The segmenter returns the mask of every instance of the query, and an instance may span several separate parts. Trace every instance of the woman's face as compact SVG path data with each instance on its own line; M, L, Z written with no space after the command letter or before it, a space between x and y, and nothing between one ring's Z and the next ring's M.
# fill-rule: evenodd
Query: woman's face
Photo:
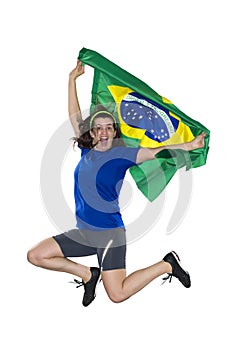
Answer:
M113 122L112 118L108 117L104 118L100 117L98 117L94 119L93 130L90 131L91 136L93 139L93 144L97 145L93 148L96 150L101 151L105 151L111 148L112 146L112 142L114 138L116 135L116 131L114 128Z

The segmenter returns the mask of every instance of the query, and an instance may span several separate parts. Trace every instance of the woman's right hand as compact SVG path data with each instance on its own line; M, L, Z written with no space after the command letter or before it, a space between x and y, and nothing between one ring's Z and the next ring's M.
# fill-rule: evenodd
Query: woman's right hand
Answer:
M85 70L84 66L83 66L81 61L79 60L78 59L76 67L70 72L69 77L72 79L76 80L80 75L84 74Z

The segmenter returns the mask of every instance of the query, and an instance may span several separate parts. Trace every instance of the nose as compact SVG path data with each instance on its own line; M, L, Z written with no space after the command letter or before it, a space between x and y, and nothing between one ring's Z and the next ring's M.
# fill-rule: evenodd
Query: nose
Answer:
M107 136L107 128L106 127L102 127L100 131L100 135L103 136Z

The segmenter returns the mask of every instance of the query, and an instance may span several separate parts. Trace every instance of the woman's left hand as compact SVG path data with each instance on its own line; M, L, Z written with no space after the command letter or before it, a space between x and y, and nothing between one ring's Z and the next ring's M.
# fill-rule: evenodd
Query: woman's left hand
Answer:
M194 140L189 143L190 147L190 150L194 150L196 149L203 148L205 144L205 140L204 139L206 135L206 134L207 133L203 132L201 134L197 136Z

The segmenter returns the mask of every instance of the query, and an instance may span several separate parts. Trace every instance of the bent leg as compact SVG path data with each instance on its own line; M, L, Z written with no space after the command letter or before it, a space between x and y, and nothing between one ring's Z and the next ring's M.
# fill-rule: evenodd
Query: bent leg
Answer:
M124 269L103 271L102 274L102 280L107 293L110 299L114 302L118 303L123 301L127 299L142 289L152 281L156 278L166 273L171 273L171 266L166 262L162 261L143 269L134 272L127 277L126 276L126 270Z
M51 270L69 273L77 276L83 279L84 282L88 281L91 277L90 268L72 261L64 257L64 256L59 245L53 237L46 239L41 242L31 249L29 251L27 255L28 261L34 265L39 267Z

